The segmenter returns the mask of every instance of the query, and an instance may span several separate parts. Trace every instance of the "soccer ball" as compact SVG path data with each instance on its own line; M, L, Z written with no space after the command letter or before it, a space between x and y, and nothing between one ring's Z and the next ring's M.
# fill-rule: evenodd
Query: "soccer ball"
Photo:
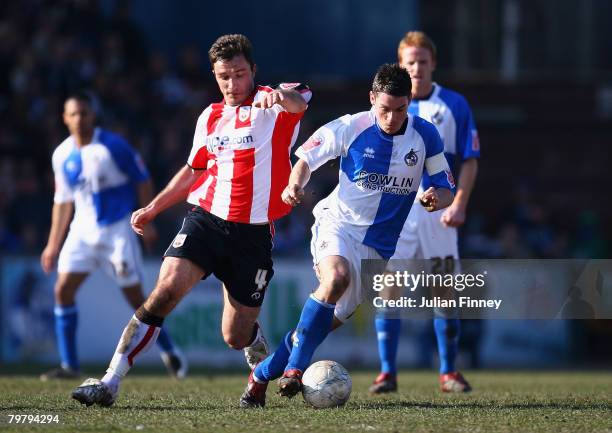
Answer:
M304 400L313 407L318 408L325 408L342 406L348 401L352 388L352 381L346 369L340 364L334 361L325 360L316 362L306 369L303 375L302 380L303 385L302 392Z

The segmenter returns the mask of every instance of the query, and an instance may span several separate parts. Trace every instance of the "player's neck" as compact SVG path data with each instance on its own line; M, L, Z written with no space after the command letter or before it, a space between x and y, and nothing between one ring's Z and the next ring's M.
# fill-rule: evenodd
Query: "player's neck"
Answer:
M229 103L224 97L224 103L229 106L234 107L238 107L244 105L250 105L256 93L256 87L253 81L253 85L247 97L239 101L233 101L233 103Z
M73 134L74 139L77 146L78 147L82 147L92 142L94 133L93 129L91 132L84 134Z
M425 84L417 89L413 88L414 92L412 95L412 99L426 99L430 97L433 92L434 88L433 82L428 82L430 83Z

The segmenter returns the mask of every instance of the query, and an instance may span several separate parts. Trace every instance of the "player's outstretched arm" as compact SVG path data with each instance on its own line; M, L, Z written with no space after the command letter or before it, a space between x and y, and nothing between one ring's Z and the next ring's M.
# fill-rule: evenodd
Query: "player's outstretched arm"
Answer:
M289 178L289 181L287 186L282 193L281 199L282 197L283 202L294 207L301 203L301 200L304 194L304 188L310 178L311 171L307 163L300 158L293 168Z
M73 214L74 206L73 202L64 202L62 203L54 203L52 211L52 223L47 244L41 255L41 266L45 273L49 273L52 272L55 266L59 252Z
M308 108L308 104L299 92L294 89L281 89L277 91L281 94L283 98L280 104L287 112L292 113L299 113L303 112Z
M276 89L262 97L261 101L256 102L253 106L265 109L270 108L274 105L277 104L284 108L288 113L300 113L304 111L308 108L308 104L299 92L294 89Z
M441 223L446 226L455 227L461 226L465 221L467 205L476 179L478 168L478 160L475 158L470 158L463 162L461 168L459 175L456 194L453 202L445 211L441 217Z
M453 202L454 196L453 192L449 189L445 188L438 188L430 187L419 196L419 200L422 206L429 212L431 212L443 209L449 206Z
M188 194L190 187L201 174L201 171L195 171L187 165L186 165L178 171L168 184L149 204L133 213L131 219L132 227L137 234L143 235L145 226L157 216L157 215L175 204L185 200Z

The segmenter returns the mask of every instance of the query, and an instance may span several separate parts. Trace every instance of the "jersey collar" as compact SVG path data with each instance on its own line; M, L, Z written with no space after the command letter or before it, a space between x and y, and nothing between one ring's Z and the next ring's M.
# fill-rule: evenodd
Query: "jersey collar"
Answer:
M373 118L375 127L380 136L385 139L392 141L394 136L404 135L406 132L408 126L411 121L412 116L407 116L404 122L398 131L393 134L389 134L382 130L378 124L376 116L374 112L373 107L370 111Z
M439 92L439 84L438 86L436 82L433 82L431 91L425 96L420 98L412 98L412 101L418 102L419 101L425 101L430 99Z
M79 148L74 137L71 134L70 138L72 142L73 147L78 150L85 146L90 144L99 142L99 137L101 132L101 128L99 127L95 127L94 130L91 141L88 143L84 145Z
M239 106L235 106L237 108L241 106L249 106L253 104L255 95L257 94L259 86L255 84L254 88L252 92L246 100L242 102ZM222 104L227 105L225 100L223 97Z

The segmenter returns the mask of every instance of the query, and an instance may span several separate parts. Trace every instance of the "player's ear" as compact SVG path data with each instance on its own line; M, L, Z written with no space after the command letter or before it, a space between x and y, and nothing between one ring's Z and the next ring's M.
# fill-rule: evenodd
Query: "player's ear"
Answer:
M369 95L370 97L370 101L372 105L375 105L376 99L376 94L372 91L371 90Z
M252 68L252 76L255 77L257 70L257 65L255 64L253 64L251 70Z

